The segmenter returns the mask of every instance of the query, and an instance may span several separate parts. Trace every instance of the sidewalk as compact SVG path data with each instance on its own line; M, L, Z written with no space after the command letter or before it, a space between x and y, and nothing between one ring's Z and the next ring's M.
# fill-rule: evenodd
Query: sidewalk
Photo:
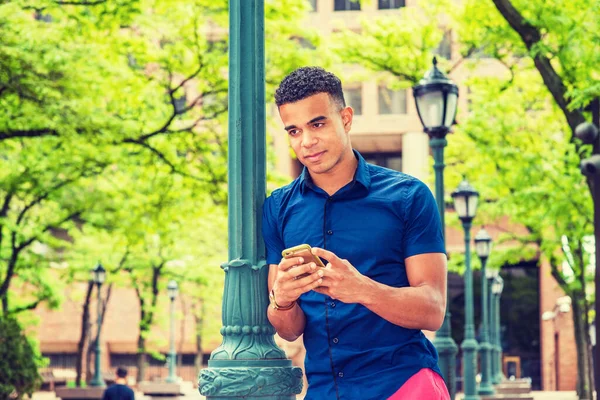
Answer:
M572 391L555 392L541 391L533 391L532 394L535 400L577 400L576 392ZM175 400L203 400L204 398L195 389L192 391L186 391L186 395L181 397L169 398ZM55 400L54 392L35 392L33 396L32 400ZM138 393L135 394L140 396L136 396L136 399L143 400L150 399ZM462 400L462 394L458 394L455 400ZM302 400L299 397L298 400Z
M578 400L577 396L575 391L532 391L531 393L534 399L535 400ZM462 400L463 398L462 392L456 395L456 400Z

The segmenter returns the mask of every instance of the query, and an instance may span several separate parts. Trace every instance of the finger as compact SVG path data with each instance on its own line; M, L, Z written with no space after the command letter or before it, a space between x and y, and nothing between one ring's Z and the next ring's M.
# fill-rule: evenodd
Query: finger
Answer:
M288 283L287 288L288 286L287 292L290 296L294 296L296 298L300 297L302 294L307 292L319 286L322 282L322 268L320 270L310 275L301 278L297 280L293 280Z
M315 271L317 265L313 262L310 263L301 265L294 267L288 270L288 273L290 277L290 279L299 279L300 276L306 274L310 274Z
M336 263L341 262L341 259L336 255L332 252L321 248L316 247L312 247L312 254L313 254L326 260L330 263Z
M314 289L320 286L323 281L323 280L318 273L319 272L322 272L320 271L316 273L310 276L302 279L307 279L309 280L307 284L303 285L301 289L303 294Z
M302 277L298 277L298 278L294 283L297 288L299 288L303 289L304 287L312 285L312 283L318 280L322 280L322 278L324 274L324 271L321 267L318 271ZM311 290L312 288L308 289Z
M294 266L303 264L305 260L301 257L293 257L291 258L283 258L280 262L278 266L279 270L283 271L287 271L288 270Z

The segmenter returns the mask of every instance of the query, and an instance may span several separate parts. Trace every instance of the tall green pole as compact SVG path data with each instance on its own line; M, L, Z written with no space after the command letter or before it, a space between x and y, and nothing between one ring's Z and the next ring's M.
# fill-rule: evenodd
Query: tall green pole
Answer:
M482 301L481 308L482 315L481 336L480 350L481 360L481 382L478 390L478 394L483 395L491 395L495 393L494 389L491 382L491 366L492 362L491 357L492 346L489 337L489 331L490 327L489 320L488 293L488 284L486 276L486 265L488 257L480 257L481 261L481 284L482 290L481 297Z
M487 278L488 292L488 311L490 326L489 330L490 334L489 338L490 350L490 363L491 369L490 378L493 385L498 384L495 380L497 373L496 350L496 329L495 296L491 289L494 278Z
M207 368L200 372L199 387L200 393L210 399L241 398L280 400L293 400L302 388L302 372L300 368L294 367L274 341L274 330L267 318L268 296L268 267L265 261L265 248L261 233L261 218L266 186L266 152L264 26L264 0L229 0L230 21L229 68L229 174L228 178L229 236L229 261L221 266L226 274L222 308L222 344L212 352Z
M98 387L104 387L105 383L102 377L101 372L101 353L100 338L102 321L101 308L101 283L97 282L97 334L95 344L95 370L93 379L90 381L89 386Z
M465 235L465 265L466 267L464 276L465 296L465 333L461 348L463 352L463 382L464 400L478 400L480 399L476 392L476 381L475 377L477 368L477 362L476 357L478 346L475 336L473 309L473 291L470 246L471 237L470 233L471 225L471 220L463 220L462 223Z
M449 291L447 291L447 302L445 318L441 327L436 333L433 343L437 350L439 355L439 365L444 379L448 388L451 398L454 399L456 392L456 356L458 352L458 348L451 335L451 320ZM441 137L430 136L430 145L434 159L435 183L436 202L440 216L443 235L445 240L445 214L444 191L444 148L448 145L445 136Z
M503 280L499 275L495 279L498 281L499 289L498 293L495 293L494 308L495 306L496 330L495 354L496 356L496 375L493 380L493 383L496 384L501 383L505 378L503 373L502 356L501 335L500 312L500 299L503 287Z
M172 383L177 383L177 378L175 369L176 365L175 337L175 297L170 297L170 340L169 363L169 374L165 382Z

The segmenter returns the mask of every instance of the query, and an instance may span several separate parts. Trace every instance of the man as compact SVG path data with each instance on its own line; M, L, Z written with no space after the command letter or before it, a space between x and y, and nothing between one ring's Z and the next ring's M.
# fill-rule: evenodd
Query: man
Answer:
M265 203L263 211L263 235L266 243L271 305L268 310L268 318L283 339L293 341L303 334L306 350L305 369L309 385L306 399L448 399L449 395L440 374L436 350L420 330L438 330L444 318L446 293L446 258L439 216L433 196L423 183L407 175L366 163L359 153L352 149L349 133L352 126L353 110L345 104L340 79L320 68L306 67L294 71L282 81L274 96L291 145L298 159L305 166L303 173L289 185L274 191ZM312 245L314 254L327 261L326 268L318 268L313 261L297 257L281 259L281 250L304 243Z
M103 396L103 400L134 400L134 393L132 389L128 387L126 379L127 375L127 370L122 367L118 367L116 373L117 378L114 385L112 385L105 390Z

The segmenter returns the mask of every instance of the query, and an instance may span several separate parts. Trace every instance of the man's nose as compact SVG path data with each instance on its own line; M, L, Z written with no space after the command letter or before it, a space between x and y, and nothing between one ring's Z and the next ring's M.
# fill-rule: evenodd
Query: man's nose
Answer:
M308 148L312 147L313 146L317 143L317 137L313 133L308 130L307 130L303 133L302 140L302 146Z

